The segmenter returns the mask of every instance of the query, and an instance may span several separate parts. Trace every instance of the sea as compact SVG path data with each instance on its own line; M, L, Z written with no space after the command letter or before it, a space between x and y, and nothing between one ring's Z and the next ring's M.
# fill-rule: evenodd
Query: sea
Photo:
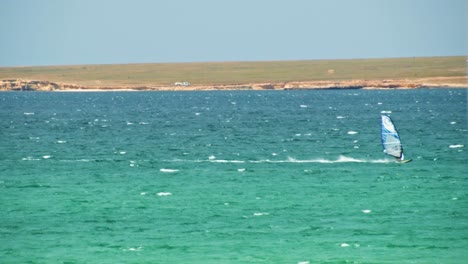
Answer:
M468 126L467 89L438 88L405 90L339 90L140 92L1 92L0 98L0 263L285 263L298 264L321 263L468 263ZM407 158L413 162L401 164L382 152L380 118L382 114L391 116L400 135Z

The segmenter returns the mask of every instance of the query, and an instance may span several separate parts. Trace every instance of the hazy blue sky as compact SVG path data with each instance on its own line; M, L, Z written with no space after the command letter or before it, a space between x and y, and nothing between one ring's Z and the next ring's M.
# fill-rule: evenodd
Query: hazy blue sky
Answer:
M468 0L218 0L7 0L0 0L0 66L127 63L158 62L224 61L287 60L431 56L468 55Z

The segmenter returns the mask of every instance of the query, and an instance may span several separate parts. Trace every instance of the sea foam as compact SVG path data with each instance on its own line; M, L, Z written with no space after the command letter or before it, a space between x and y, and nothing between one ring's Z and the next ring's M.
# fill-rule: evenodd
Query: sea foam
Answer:
M291 157L286 158L288 159L278 160L267 159L253 160L222 160L218 159L206 160L188 160L180 159L168 160L164 160L167 162L178 162L199 163L203 163L207 162L212 163L228 163L226 164L233 163L241 164L248 163L258 164L267 163L389 163L394 162L390 159L360 159L341 155L336 159L317 158L311 159L298 159Z
M210 162L217 163L245 163L245 161L239 160L209 160Z

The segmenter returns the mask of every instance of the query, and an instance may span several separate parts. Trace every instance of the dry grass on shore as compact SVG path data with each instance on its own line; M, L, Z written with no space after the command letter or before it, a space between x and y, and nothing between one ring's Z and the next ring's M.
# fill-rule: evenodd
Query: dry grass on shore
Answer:
M39 80L68 83L91 86L142 86L146 85L169 86L176 82L189 82L193 85L228 85L248 83L271 83L311 81L336 81L362 79L415 79L439 77L451 77L455 80L466 76L466 57L462 56L455 57L426 57L404 58L378 59L330 60L278 61L252 62L215 62L181 63L132 64L98 65L51 66L35 67L0 67L0 79L16 79Z

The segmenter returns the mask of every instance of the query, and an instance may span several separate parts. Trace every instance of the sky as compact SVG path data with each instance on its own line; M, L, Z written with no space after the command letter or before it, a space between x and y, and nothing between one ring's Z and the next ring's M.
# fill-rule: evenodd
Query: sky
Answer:
M410 57L468 55L468 0L0 0L0 66L25 66L142 63L221 61L258 61Z

